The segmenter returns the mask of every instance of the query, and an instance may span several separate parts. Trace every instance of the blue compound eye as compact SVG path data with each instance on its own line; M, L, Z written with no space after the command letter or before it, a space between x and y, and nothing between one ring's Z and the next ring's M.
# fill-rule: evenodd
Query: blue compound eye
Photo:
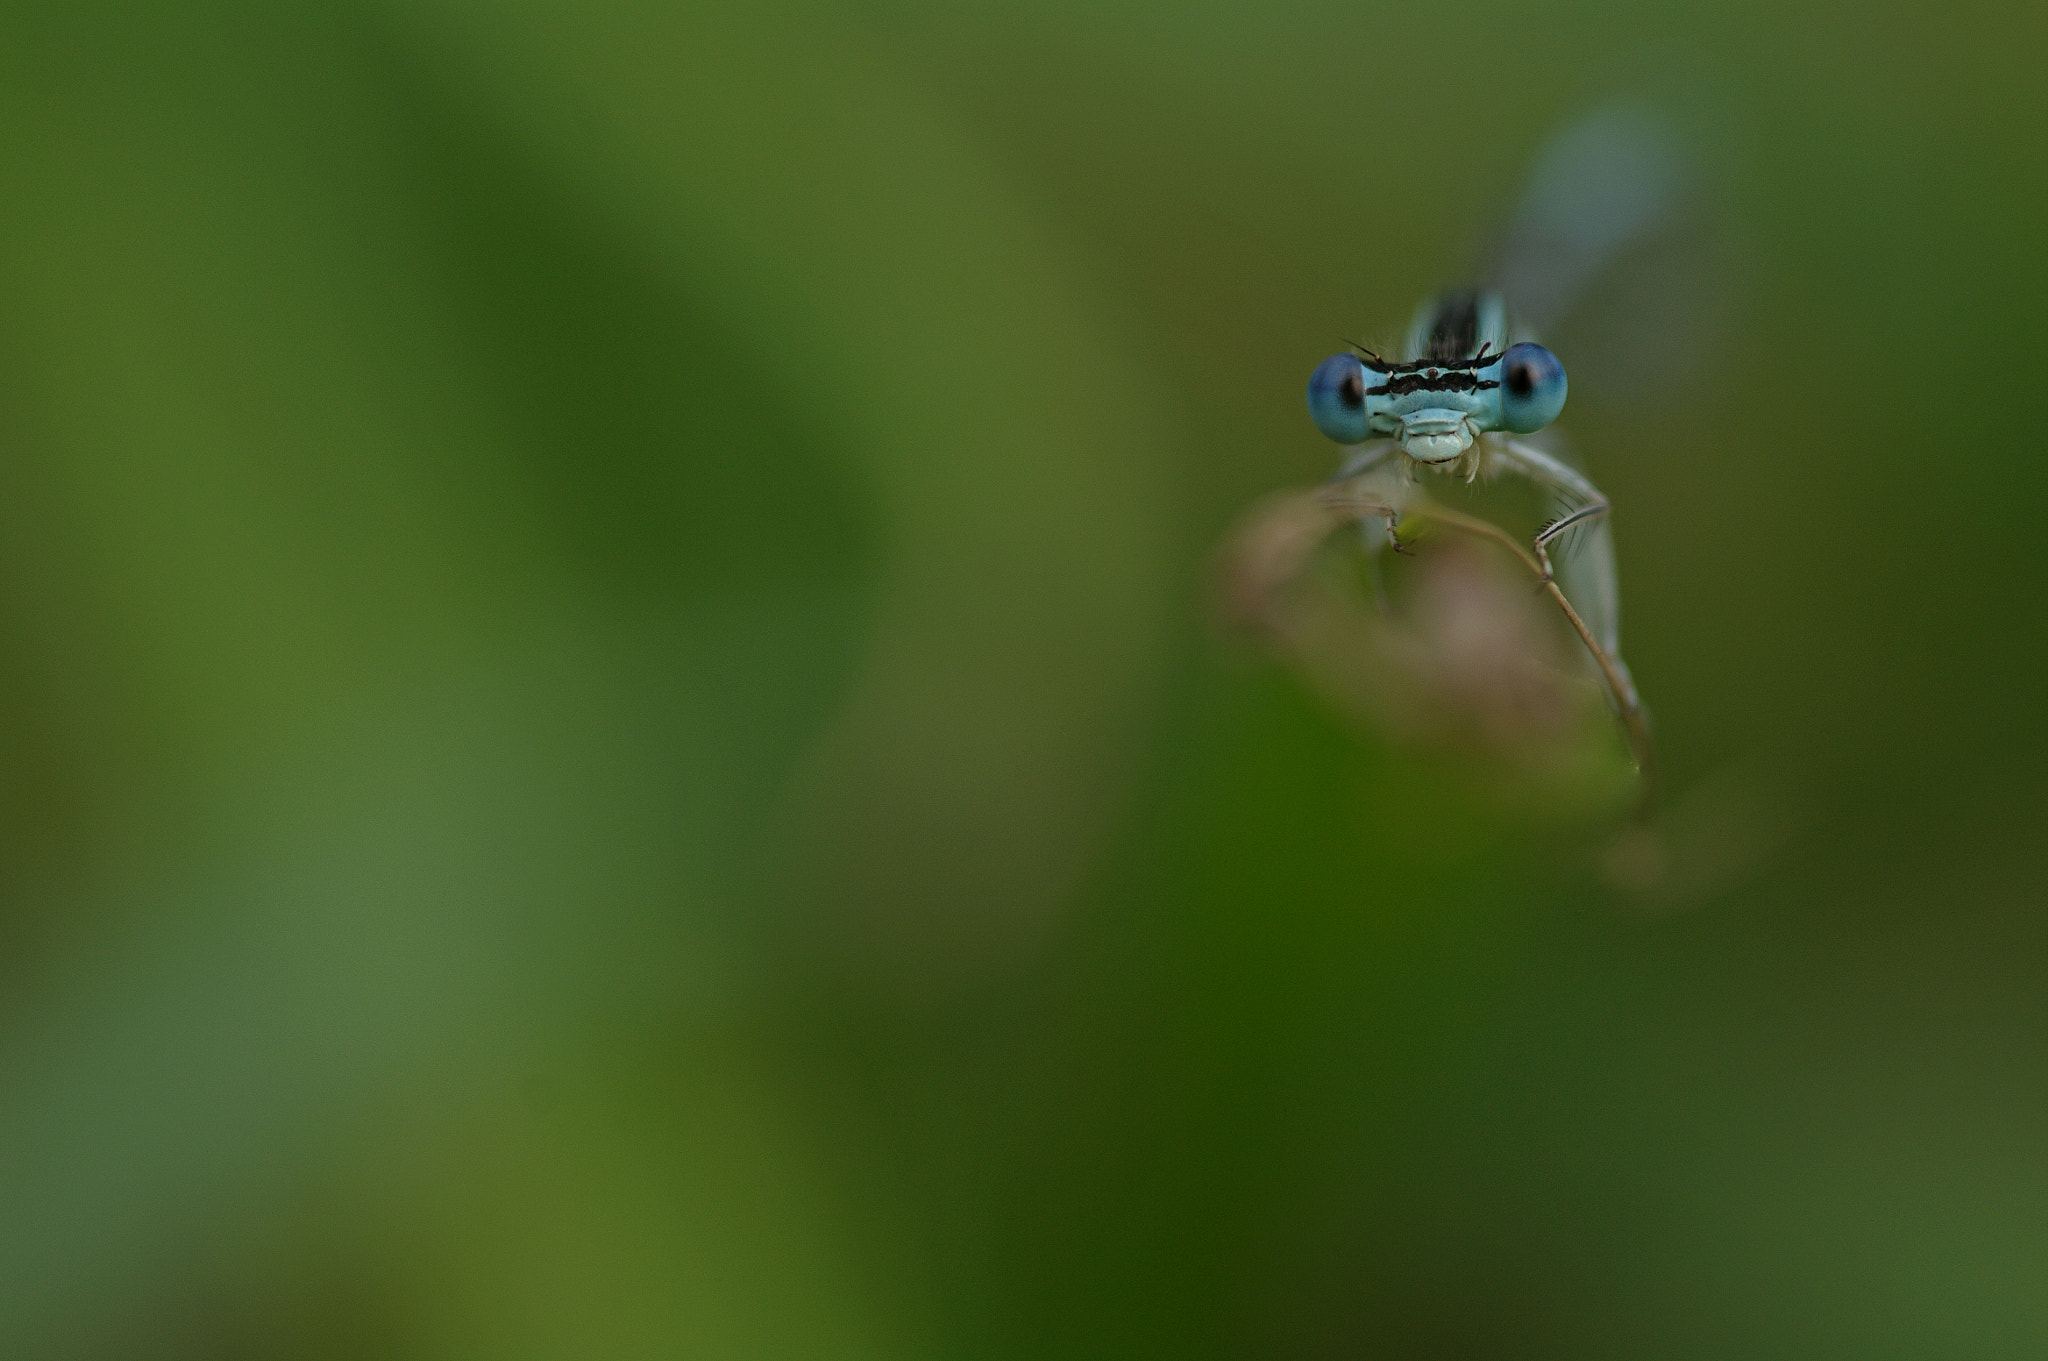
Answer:
M1308 386L1307 398L1309 411L1318 428L1333 441L1346 445L1362 443L1370 434L1366 397L1367 373L1360 361L1353 356L1340 354L1323 361L1314 372Z
M1545 427L1557 417L1566 400L1567 382L1564 367L1551 352L1539 345L1524 342L1511 346L1502 358L1501 403L1504 428L1517 433L1530 433Z

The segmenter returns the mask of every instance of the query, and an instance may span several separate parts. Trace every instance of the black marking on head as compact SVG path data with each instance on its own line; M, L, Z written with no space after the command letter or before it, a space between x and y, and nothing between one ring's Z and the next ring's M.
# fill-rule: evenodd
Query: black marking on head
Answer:
M1446 291L1438 300L1437 312L1423 349L1422 362L1455 362L1470 354L1478 342L1478 294L1472 289Z
M1497 388L1501 384L1492 380L1478 380L1470 369L1431 370L1427 373L1422 372L1419 365L1390 375L1385 383L1369 390L1374 395L1397 396L1418 392L1475 392Z
M1339 398L1346 407L1355 410L1363 406L1365 398L1365 388L1361 369L1349 369L1338 385L1337 390Z

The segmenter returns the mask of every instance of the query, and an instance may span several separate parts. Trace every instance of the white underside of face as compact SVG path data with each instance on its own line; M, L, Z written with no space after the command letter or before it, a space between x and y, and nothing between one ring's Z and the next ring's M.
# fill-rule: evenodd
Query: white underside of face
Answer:
M1405 435L1400 440L1402 449L1411 459L1424 464L1440 464L1452 462L1462 456L1472 443L1472 438L1468 431L1461 429L1455 432Z

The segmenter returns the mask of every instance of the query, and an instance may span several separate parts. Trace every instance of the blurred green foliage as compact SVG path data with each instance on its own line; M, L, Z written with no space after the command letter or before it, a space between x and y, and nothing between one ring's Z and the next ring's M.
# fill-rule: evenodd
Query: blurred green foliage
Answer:
M0 26L0 1353L24 1357L2040 1356L2048 1346L2048 924L2042 915L2048 471L2032 328L2043 300L2042 13L2019 6L1493 10L1358 6L669 6L416 2L14 6ZM1551 127L1615 92L1683 90L1724 201L1723 319L1673 401L1632 405L1575 376L1567 423L1617 509L1630 660L1658 719L1687 874L1645 898L1607 887L1601 824L1486 796L1467 759L1391 747L1207 624L1208 554L1247 502L1329 471L1299 390L1338 336L1390 327L1460 264Z

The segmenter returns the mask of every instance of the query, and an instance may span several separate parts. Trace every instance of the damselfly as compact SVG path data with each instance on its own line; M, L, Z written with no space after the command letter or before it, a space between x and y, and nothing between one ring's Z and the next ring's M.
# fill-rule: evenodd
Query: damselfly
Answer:
M1308 407L1318 429L1348 451L1337 474L1314 497L1322 512L1364 524L1371 547L1407 552L1404 525L1429 522L1493 540L1515 553L1569 620L1626 730L1646 795L1652 783L1652 754L1645 715L1618 649L1618 596L1607 498L1573 465L1534 437L1558 417L1568 392L1564 365L1535 339L1529 321L1552 321L1598 266L1669 213L1678 181L1669 143L1658 126L1624 109L1610 109L1583 120L1553 142L1482 283L1444 291L1419 307L1397 352L1387 358L1360 344L1321 363L1308 384ZM1554 513L1525 540L1431 495L1431 484L1470 483L1504 473L1525 477L1554 502Z

